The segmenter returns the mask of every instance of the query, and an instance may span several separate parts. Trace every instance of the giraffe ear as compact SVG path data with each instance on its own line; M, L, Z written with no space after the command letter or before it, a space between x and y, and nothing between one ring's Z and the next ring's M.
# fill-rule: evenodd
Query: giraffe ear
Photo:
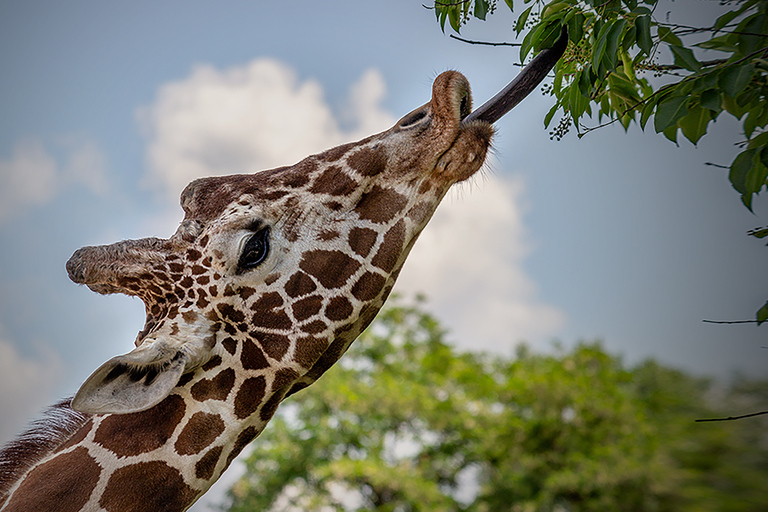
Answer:
M73 399L71 405L74 410L84 413L95 414L122 414L142 411L150 408L166 398L177 384L186 367L189 356L180 350L173 350L164 343L152 343L148 345L143 345L124 355L113 358L102 365L83 384Z

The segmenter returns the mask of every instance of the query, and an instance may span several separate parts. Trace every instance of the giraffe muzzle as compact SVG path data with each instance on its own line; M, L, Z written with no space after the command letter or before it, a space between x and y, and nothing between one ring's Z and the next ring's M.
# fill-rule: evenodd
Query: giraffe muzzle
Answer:
M563 54L567 46L568 40L567 30L564 26L560 36L551 48L542 51L503 89L492 98L476 109L462 120L463 125L476 121L482 121L491 124L496 122L525 98L528 94L534 90L545 77Z

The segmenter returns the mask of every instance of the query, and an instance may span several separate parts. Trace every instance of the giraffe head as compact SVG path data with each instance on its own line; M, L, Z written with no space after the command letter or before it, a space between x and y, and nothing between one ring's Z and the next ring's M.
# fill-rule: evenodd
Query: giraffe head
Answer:
M180 195L185 216L176 233L167 239L148 238L77 250L66 266L71 279L101 293L123 293L140 297L145 302L147 318L131 352L108 361L87 379L72 402L73 409L96 414L140 412L157 404L172 392L182 378L217 361L235 368L241 390L233 400L238 419L255 412L267 389L277 400L313 382L338 359L382 306L415 240L452 184L471 177L483 164L493 133L491 123L500 117L497 100L473 113L469 82L458 72L448 71L435 78L431 101L401 118L389 131L312 156L292 166L251 174L196 179Z

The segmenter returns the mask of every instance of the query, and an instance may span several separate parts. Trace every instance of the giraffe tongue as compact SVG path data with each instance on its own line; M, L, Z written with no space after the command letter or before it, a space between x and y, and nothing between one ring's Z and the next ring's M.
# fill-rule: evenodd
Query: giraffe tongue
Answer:
M477 120L493 124L508 112L534 90L554 66L565 50L568 40L567 30L564 26L560 36L551 48L542 51L500 92L475 110L462 120L462 124Z

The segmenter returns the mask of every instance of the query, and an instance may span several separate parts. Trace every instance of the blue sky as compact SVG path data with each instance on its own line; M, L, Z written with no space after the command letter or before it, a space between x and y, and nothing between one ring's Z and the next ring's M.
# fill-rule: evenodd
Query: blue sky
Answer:
M484 102L519 71L515 50L468 45L443 36L431 13L418 1L311 2L95 1L46 2L29 0L0 2L0 376L0 442L7 439L46 404L70 393L104 360L129 350L143 323L143 306L137 299L97 295L68 281L63 263L81 246L149 236L170 236L181 216L177 198L183 184L200 173L248 172L295 162L309 153L386 129L397 118L429 100L431 82L440 71L457 68L470 79L476 104ZM756 216L746 211L727 181L727 172L704 163L730 164L742 136L735 122L721 118L695 148L686 142L677 147L656 134L610 126L578 140L572 132L562 142L551 141L541 122L552 101L537 91L499 123L494 152L485 174L448 197L407 263L398 288L404 293L426 292L432 310L452 329L451 339L461 348L510 352L520 339L544 351L557 339L567 347L581 339L601 338L607 348L634 363L648 357L695 372L726 377L737 371L759 376L768 362L764 328L705 324L702 319L729 320L750 318L767 297L768 276L758 273L768 249L744 233L765 223L766 206L757 200ZM511 41L510 16L500 10L488 23L472 22L462 33L468 38ZM680 16L702 16L718 2L691 0L672 4Z

